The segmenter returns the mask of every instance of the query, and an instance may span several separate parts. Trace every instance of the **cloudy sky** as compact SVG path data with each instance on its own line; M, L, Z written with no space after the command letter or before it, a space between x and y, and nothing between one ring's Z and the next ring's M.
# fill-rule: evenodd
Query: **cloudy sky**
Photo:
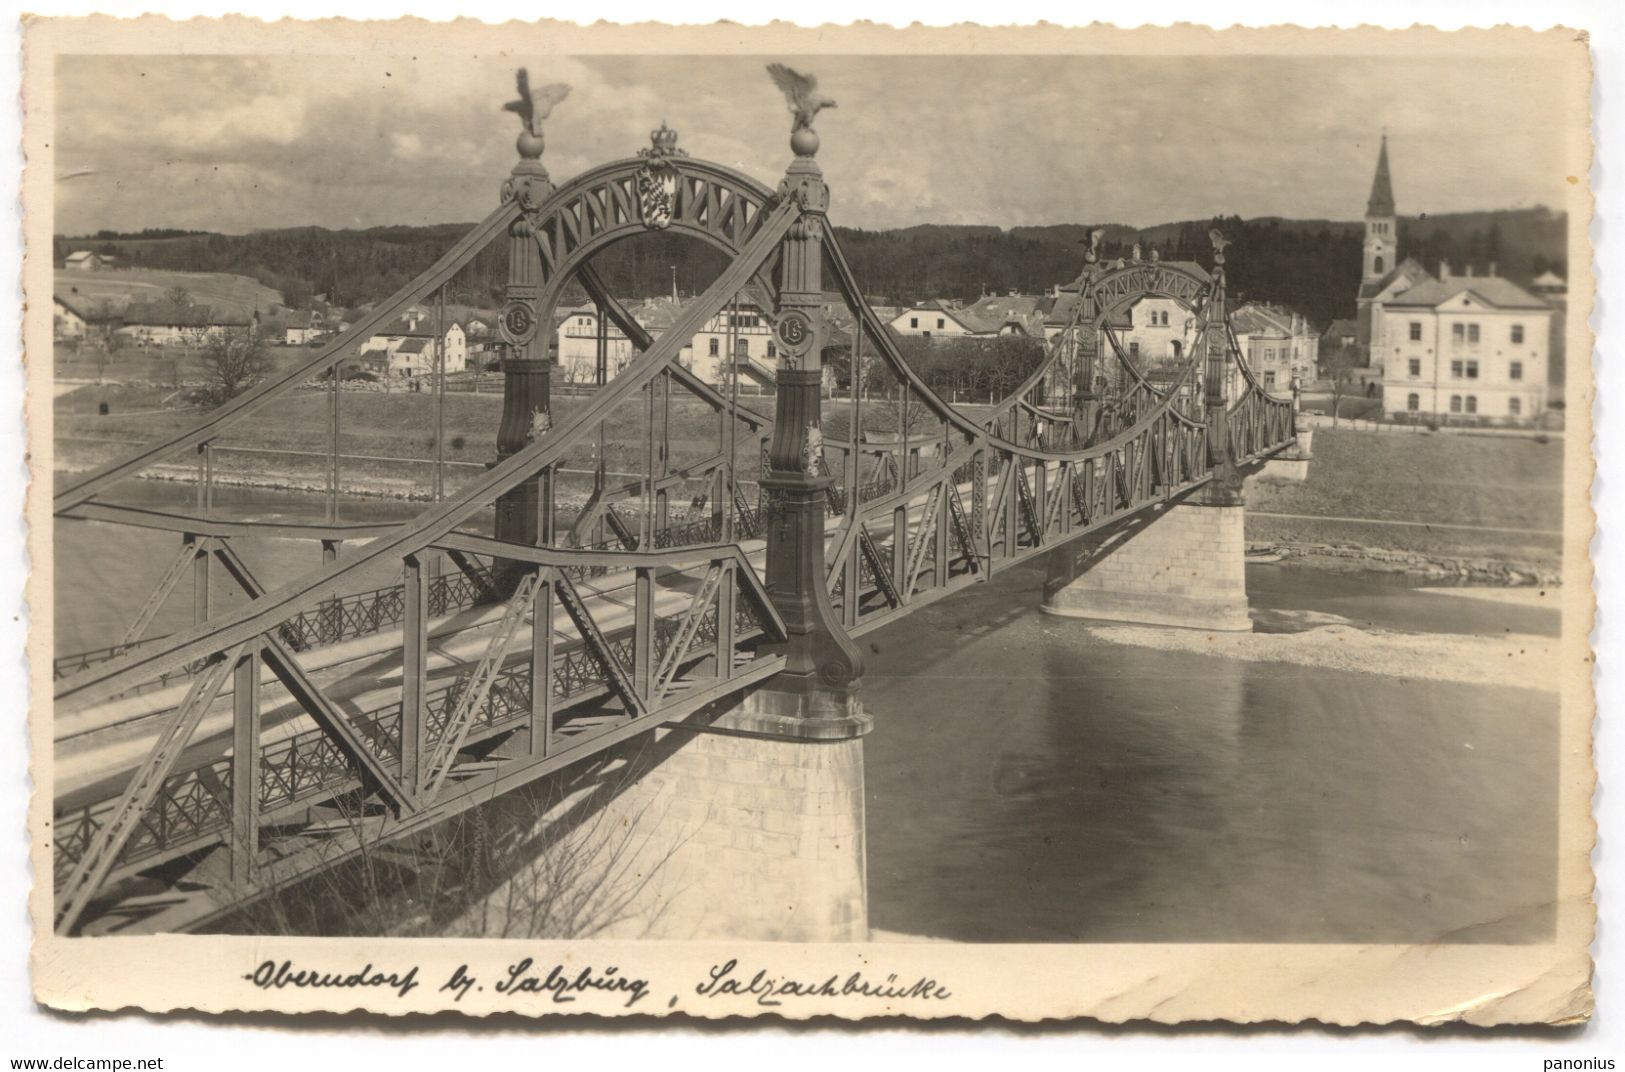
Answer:
M818 57L801 62L792 57L586 57L532 64L533 81L568 81L574 92L548 123L545 162L556 182L647 145L649 129L664 119L680 131L682 147L772 183L789 159L785 105L761 68L770 58L814 71L839 108L820 117L821 161L833 189L832 218L843 225L878 228L929 222L1001 225L1110 221L1136 225L1221 214L1356 218L1363 212L1381 128L1388 128L1397 199L1404 214L1561 203L1563 188L1559 78L1512 61L1360 57ZM438 56L66 57L59 59L55 173L91 172L59 183L57 233L172 226L231 232L311 223L332 228L470 221L486 214L513 159L517 119L499 106L513 96L513 58Z

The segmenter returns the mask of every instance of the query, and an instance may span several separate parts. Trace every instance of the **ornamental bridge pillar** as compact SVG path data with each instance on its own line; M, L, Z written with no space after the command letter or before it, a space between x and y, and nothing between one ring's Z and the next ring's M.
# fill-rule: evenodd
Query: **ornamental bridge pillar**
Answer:
M1140 517L1099 540L1052 554L1043 611L1058 616L1226 631L1251 631L1246 591L1243 477L1236 463L1228 422L1229 387L1232 377L1232 354L1226 317L1224 249L1228 242L1217 230L1210 232L1214 249L1213 283L1208 299L1204 345L1203 391L1211 479L1182 500Z
M609 842L570 857L604 860L576 881L589 885L600 868L616 876L615 920L600 936L857 942L868 938L863 739L872 723L858 699L863 658L831 607L825 586L824 531L829 478L822 468L822 349L830 330L823 312L821 261L828 191L815 157L819 140L810 123L820 106L812 79L776 65L769 69L797 113L790 144L795 154L778 193L798 206L801 215L783 240L779 306L773 323L778 353L776 421L762 482L767 595L786 624L787 639L768 651L785 658L785 670L746 693L620 746L613 779L594 792L576 829ZM499 453L504 457L526 446L536 414L548 413L550 377L532 326L547 314L535 308L535 246L520 223L512 238L511 274L502 329L510 347ZM472 909L480 918L537 900L550 869L522 861ZM532 543L546 530L532 485L504 497L498 512L498 536ZM521 137L521 161L509 185L514 197L538 199L550 188L539 163L540 141Z
M507 348L503 361L503 407L497 435L497 463L526 448L551 425L551 386L557 367L548 356L550 311L538 308L544 273L531 217L554 190L547 171L541 162L544 140L533 96L521 71L521 99L508 107L519 112L525 124L516 143L520 159L501 189L503 201L517 201L523 212L509 227L509 270L503 310L498 320L498 336ZM495 535L499 539L535 546L547 542L553 537L552 498L546 486L549 475L539 473L498 498L496 505Z

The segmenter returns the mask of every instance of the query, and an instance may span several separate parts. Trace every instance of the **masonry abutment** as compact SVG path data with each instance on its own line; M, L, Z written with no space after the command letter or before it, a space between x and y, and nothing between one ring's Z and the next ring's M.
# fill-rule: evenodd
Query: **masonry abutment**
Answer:
M714 711L619 748L619 760L596 779L598 799L583 803L572 830L556 843L538 839L536 854L509 860L503 877L462 914L465 922L479 920L478 932L512 936L844 942L868 940L863 736L871 723L855 702L837 711L821 704L811 719L802 716L805 704L764 686ZM590 933L526 935L538 904L580 904L568 917L589 927ZM539 833L560 820L551 812L534 818Z
M1042 610L1058 616L1224 631L1250 631L1245 579L1244 507L1238 495L1207 498L1198 493L1192 500L1169 507L1147 526L1130 532L1073 579L1053 577Z

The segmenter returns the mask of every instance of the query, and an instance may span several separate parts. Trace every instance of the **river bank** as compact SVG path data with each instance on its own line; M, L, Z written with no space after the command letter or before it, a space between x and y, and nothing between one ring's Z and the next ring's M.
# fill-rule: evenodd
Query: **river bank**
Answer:
M1348 544L1273 542L1249 542L1249 556L1267 556L1313 568L1336 572L1391 573L1477 585L1512 587L1537 586L1551 588L1561 585L1561 571L1555 563L1519 559L1442 555L1426 552Z

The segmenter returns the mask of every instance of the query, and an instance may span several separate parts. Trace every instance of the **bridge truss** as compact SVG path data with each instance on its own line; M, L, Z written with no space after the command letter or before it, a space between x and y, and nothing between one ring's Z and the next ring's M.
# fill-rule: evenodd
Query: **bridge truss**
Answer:
M97 522L174 534L176 554L116 646L56 659L55 923L62 934L196 928L381 841L410 836L503 793L762 687L853 696L863 671L853 638L1035 557L1144 519L1204 486L1236 486L1241 472L1293 443L1294 400L1267 393L1246 366L1227 324L1221 240L1208 278L1150 261L1102 265L1091 243L1066 322L1048 342L1040 367L1005 401L976 418L943 401L911 368L861 290L832 227L812 130L793 133L794 158L778 188L681 153L663 126L650 149L554 186L541 164L541 137L527 131L500 206L418 277L300 365L214 410L195 425L81 476L57 477L55 523ZM437 463L432 505L399 523L343 522L340 369L369 338L415 304L433 299L486 248L507 248L508 279L501 321L505 386L496 465L454 488ZM214 508L215 445L269 406L311 387L328 392L324 516L254 521ZM728 267L656 337L646 331L599 277L592 259L609 245L656 229L681 234L724 252ZM780 354L772 418L740 403L737 362L721 390L699 379L680 359L692 337L747 299L768 305ZM1151 294L1188 308L1197 342L1184 364L1158 382L1121 350L1110 327L1122 309ZM580 283L599 312L597 390L560 406L544 330L569 283ZM853 383L843 436L825 432L825 348L836 319L826 281L850 322ZM160 510L118 502L123 483L190 456L197 466L195 508ZM274 588L258 580L247 549L266 538L309 545L310 570ZM605 443L630 413L644 443L636 479L610 481ZM673 405L709 413L715 437L677 458ZM192 627L149 638L157 613L191 577ZM614 323L637 353L617 375L607 375L608 324ZM568 472L589 472L592 491L577 505L561 492ZM209 585L218 576L241 597L215 614Z

